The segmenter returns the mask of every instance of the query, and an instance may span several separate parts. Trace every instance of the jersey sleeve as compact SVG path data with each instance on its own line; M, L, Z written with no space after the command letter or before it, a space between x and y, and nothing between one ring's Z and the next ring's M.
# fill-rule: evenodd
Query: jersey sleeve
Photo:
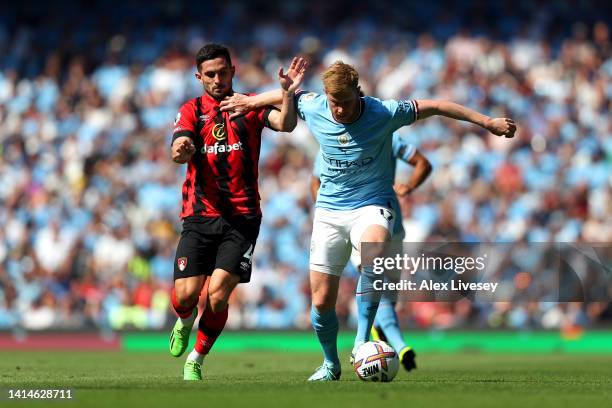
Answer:
M315 98L317 98L319 95L315 93L302 90L298 90L295 94L294 100L297 113L300 119L305 120L305 116L309 111Z
M278 111L280 110L273 106L268 106L261 108L258 113L258 118L264 127L267 127L274 130L278 130L271 126L271 125L269 121L269 116L272 111Z
M312 175L320 179L321 175L321 171L322 159L323 161L321 150L320 152L320 149L315 158L313 165Z
M395 129L405 126L410 125L416 121L418 117L418 103L414 100L387 100L383 102L383 104L391 115L391 120Z
M179 137L185 136L194 139L196 130L195 126L196 124L195 109L192 104L188 102L181 106L177 115L174 122L174 126L171 144Z
M394 132L392 142L393 157L401 160L407 163L413 158L416 152L416 148L412 144L408 143L406 139L399 134Z

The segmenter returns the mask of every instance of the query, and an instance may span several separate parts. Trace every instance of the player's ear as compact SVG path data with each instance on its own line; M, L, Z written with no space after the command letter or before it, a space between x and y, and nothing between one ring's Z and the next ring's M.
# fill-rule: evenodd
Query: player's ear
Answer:
M198 82L202 83L202 77L201 75L197 70L194 75L195 77L198 81Z
M231 66L231 75L233 79L235 72L235 66Z

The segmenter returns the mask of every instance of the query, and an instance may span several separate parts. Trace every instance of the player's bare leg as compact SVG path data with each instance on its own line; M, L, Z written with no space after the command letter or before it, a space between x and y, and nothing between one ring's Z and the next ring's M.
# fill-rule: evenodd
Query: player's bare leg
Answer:
M184 380L202 380L201 368L204 358L210 351L214 343L224 328L228 315L228 301L231 294L240 280L238 276L230 273L222 269L216 269L213 273L210 279L208 289L206 306L201 317L199 322L196 342L194 348L187 358L184 368Z
M170 337L170 352L174 357L178 357L182 355L188 346L189 338L197 313L197 307L199 296L206 279L205 275L176 279L171 297L173 307L178 316L178 318L172 330Z
M341 373L337 350L338 321L335 309L340 277L335 275L310 270L310 275L311 293L312 297L311 318L314 329L321 344L324 355L324 362L309 379L309 381L331 381L339 379Z

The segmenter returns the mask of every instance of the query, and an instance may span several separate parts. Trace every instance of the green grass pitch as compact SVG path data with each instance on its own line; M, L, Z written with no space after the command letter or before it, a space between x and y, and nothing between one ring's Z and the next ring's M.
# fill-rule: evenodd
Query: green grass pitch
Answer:
M27 406L72 407L180 407L187 406L210 407L340 407L344 406L407 407L473 407L486 406L509 407L610 407L612 403L612 355L550 354L424 354L418 356L419 369L408 374L402 370L391 384L367 383L359 381L346 362L341 382L309 384L305 380L320 361L320 355L313 353L250 352L221 352L210 355L205 363L205 380L196 384L181 381L184 358L176 359L163 353L137 352L4 352L0 354L0 406L13 407ZM74 393L74 401L23 401L7 400L7 388L71 388Z

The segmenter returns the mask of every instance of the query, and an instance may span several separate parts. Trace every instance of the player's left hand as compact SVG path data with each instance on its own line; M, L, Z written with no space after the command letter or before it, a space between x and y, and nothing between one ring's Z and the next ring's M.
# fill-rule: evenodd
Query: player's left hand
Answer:
M307 61L303 58L294 58L291 63L289 69L287 70L286 75L291 79L295 81L296 77L300 74L300 67L298 63L300 59L301 60L302 60L304 64L303 68L306 69L308 65Z
M517 128L515 123L512 119L508 118L490 118L485 127L492 133L498 136L504 136L507 138L513 138Z
M294 57L292 62L286 74L281 66L279 69L278 74L279 81L282 88L284 90L291 93L296 91L301 83L304 77L306 70L307 66L307 62L304 58L298 57Z
M406 184L396 183L393 187L397 195L400 197L404 196L411 193L413 189L410 185Z
M250 103L250 97L246 95L238 93L233 93L233 95L227 97L219 103L220 110L224 112L226 111L231 112L229 118L230 120L243 115L254 109L254 108Z

